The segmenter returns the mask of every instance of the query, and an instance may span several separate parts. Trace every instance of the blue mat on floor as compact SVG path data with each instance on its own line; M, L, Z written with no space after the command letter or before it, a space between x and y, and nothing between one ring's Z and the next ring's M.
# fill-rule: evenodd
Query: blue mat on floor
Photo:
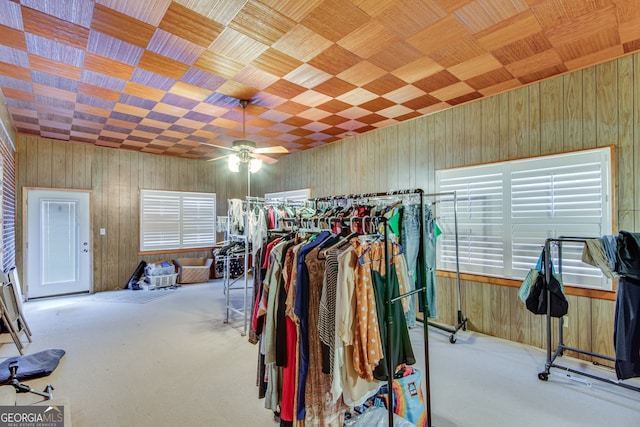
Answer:
M5 384L10 380L9 364L14 361L18 361L18 369L16 375L19 381L48 376L57 368L61 358L65 355L65 351L61 349L48 349L34 354L15 357L11 357L0 363L0 384Z

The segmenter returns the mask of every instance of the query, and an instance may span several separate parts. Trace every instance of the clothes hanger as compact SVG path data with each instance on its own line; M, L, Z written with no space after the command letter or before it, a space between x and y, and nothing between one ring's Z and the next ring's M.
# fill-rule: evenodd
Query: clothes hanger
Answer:
M341 237L338 241L331 245L318 251L317 256L317 260L326 260L327 253L332 249L340 247L346 243L347 243L354 237L358 235L358 233L350 233L349 235Z
M367 265L376 262L384 260L384 257L367 261L365 255L370 252L370 248L366 248L366 249L358 259L359 265ZM398 243L394 241L389 241L392 246L392 252L390 255L390 260L397 256L401 255L403 253L403 249ZM393 254L393 246L395 246L399 251Z

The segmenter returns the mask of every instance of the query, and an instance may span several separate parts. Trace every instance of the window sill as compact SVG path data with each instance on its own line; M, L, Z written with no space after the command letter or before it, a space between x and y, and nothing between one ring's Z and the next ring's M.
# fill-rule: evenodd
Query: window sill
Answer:
M571 295L597 299L616 301L616 295L617 281L614 281L614 290L610 291L565 286L564 290L566 295ZM465 273L460 273L460 279L463 280L489 284L503 286L515 287L519 288L523 282L517 280L471 274ZM456 278L456 273L451 271L437 270L436 275L439 277L444 277L454 279Z
M204 247L200 248L176 249L159 250L147 251L138 251L138 256L143 256L163 254L172 254L185 253L200 252L204 251L211 252L213 249L213 247Z

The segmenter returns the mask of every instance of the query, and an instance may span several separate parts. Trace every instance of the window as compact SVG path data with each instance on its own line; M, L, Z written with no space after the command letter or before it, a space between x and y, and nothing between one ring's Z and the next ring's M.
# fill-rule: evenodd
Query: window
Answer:
M293 190L278 192L269 193L265 193L265 199L272 200L277 199L281 199L285 200L290 201L298 200L303 201L310 199L310 188L305 189Z
M172 191L140 190L140 251L149 251L211 247L215 245L216 195L211 193L177 192Z
M529 269L535 265L546 238L563 236L586 237L599 237L612 232L611 179L611 149L599 149L492 164L436 171L436 186L438 192L456 191L459 245L459 263L461 272L518 279L523 279ZM564 243L562 269L565 284L596 289L611 289L611 284L598 269L581 262L582 244ZM444 231L438 242L438 269L455 270L455 248L454 207L452 203L442 203L437 214L439 227Z

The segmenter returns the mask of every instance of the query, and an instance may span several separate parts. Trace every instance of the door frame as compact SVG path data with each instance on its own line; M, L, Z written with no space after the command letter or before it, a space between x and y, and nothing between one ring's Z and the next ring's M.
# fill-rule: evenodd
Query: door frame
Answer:
M22 187L22 273L21 271L22 279L23 293L25 300L28 300L28 289L29 283L26 279L27 273L27 260L28 256L27 247L28 223L27 200L28 192L34 190L41 190L46 191L71 193L76 192L89 194L89 245L90 249L89 264L89 294L94 294L94 272L93 265L94 261L93 234L93 191L80 189L66 188L32 187Z

